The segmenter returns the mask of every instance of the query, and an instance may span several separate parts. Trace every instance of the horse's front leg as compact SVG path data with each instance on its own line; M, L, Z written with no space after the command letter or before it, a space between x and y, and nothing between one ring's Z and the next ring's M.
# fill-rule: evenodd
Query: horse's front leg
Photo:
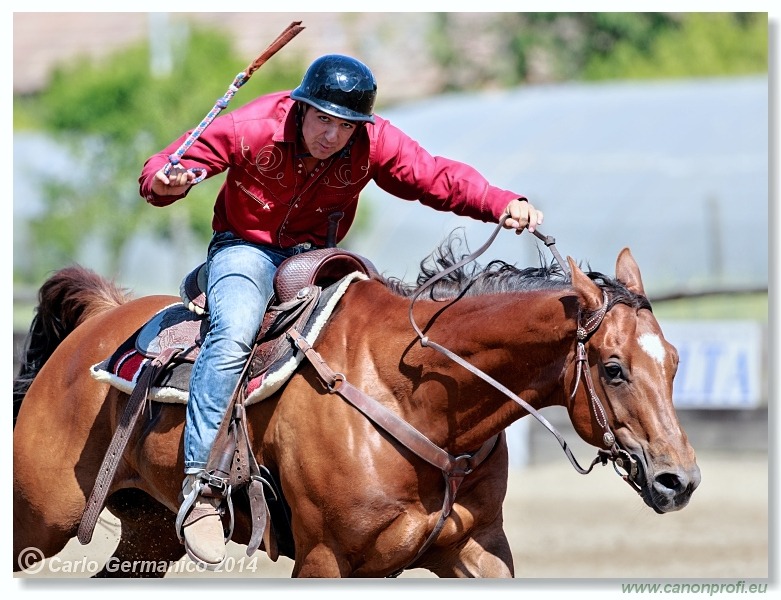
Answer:
M484 530L468 538L464 544L457 548L447 550L438 555L431 563L424 566L438 576L444 577L514 578L514 565L509 543L502 527L498 526L489 530Z
M307 550L302 550L298 544L296 550L296 558L294 567L291 576L295 578L334 578L347 577L351 574L351 570L346 561L339 561L332 550L322 543L320 543Z

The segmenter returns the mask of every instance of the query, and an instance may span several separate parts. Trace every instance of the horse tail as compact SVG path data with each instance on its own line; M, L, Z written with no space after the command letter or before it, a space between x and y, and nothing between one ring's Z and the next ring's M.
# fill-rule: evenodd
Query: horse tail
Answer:
M130 295L110 281L90 270L80 266L70 266L56 272L40 288L38 294L38 304L25 343L18 375L14 378L13 393L14 410L13 417L15 423L22 402L36 375L51 356L59 344L79 325L90 317L125 303L130 299Z

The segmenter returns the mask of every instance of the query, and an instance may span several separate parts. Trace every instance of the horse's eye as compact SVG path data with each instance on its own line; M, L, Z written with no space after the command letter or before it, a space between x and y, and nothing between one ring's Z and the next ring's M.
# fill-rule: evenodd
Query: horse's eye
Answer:
M614 381L623 379L623 371L621 367L618 363L611 362L604 364L604 370L606 375L608 379Z

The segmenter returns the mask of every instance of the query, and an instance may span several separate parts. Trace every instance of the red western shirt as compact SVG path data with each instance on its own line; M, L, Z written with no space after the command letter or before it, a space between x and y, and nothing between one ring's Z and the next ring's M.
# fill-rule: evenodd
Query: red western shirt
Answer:
M523 195L494 187L473 168L463 163L431 155L416 142L388 121L375 115L375 124L368 123L358 129L348 155L320 161L310 176L303 170L297 132L295 103L286 91L263 96L214 120L181 158L184 168L204 168L210 177L227 170L226 178L216 198L212 228L216 232L229 231L248 241L286 248L304 242L325 246L329 213L343 212L337 241L343 238L354 219L360 192L371 179L382 189L404 200L416 200L437 210L447 211L485 221L497 222L508 203ZM154 175L187 138L186 134L146 161L139 179L141 196L154 206L165 206L185 196L160 196L151 191Z

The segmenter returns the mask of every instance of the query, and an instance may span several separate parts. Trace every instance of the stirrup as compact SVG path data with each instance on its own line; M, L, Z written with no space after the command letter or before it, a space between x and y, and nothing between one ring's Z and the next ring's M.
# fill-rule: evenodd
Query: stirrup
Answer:
M200 495L207 486L211 489L219 492L222 497L226 500L229 517L229 527L227 532L223 526L224 540L226 544L232 537L235 523L232 499L232 487L228 485L226 480L217 477L202 470L201 472L195 475L190 493L184 498L178 512L175 524L176 533L180 543L184 544L184 521ZM221 517L223 510L218 509Z

